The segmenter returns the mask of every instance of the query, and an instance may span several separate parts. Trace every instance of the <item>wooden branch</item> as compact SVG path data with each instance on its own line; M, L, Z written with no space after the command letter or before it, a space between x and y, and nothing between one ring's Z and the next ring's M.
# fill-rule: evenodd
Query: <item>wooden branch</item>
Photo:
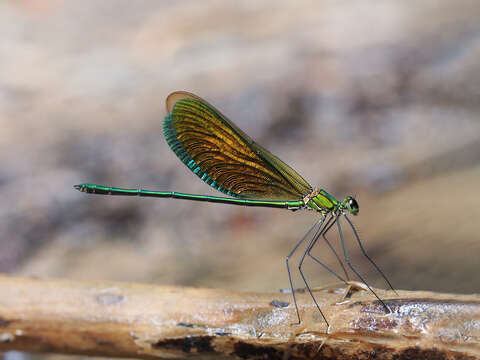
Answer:
M0 276L0 351L14 350L138 358L174 358L195 357L199 358L228 357L248 359L301 359L324 358L347 359L480 359L480 296L466 296L421 292L399 291L398 296L391 292L377 290L393 312L387 315L381 304L369 293L363 290L355 291L345 286L316 291L315 296L331 325L330 332L326 335L326 326L308 294L297 294L302 318L302 325L291 325L297 320L290 294L274 293L242 293L217 290L106 282L80 282L61 280L46 280Z

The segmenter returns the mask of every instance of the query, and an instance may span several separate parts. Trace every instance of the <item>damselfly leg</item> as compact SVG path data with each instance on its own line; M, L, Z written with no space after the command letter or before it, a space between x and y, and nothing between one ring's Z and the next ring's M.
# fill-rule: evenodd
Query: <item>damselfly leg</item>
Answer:
M344 215L345 218L351 227L356 239L363 254L376 269L378 271L389 286L395 293L398 297L398 294L388 279L374 261L369 257L364 248L361 242L357 231L355 227L351 221L348 217L348 216Z
M390 309L381 298L377 295L373 289L359 273L353 266L350 261L346 248L342 230L342 228L337 216L337 221L336 221L340 238L343 250L346 263L355 274L368 288L373 294L381 303L388 313L392 313ZM345 215L344 215L351 227L356 239L359 244L361 244L360 240L353 224ZM383 275L379 268L375 265L376 269ZM367 258L372 262L373 262L368 256Z
M318 233L320 229L325 218L323 217L315 223L300 240L291 251L286 258L286 264L289 281L291 290L298 319L298 324L300 324L301 320L296 299L295 290L293 284L289 263L290 258L292 257L298 248L305 240L312 231L316 229L312 238L313 239Z
M329 241L326 237L327 233L335 223L336 217L331 214L324 226L324 228L321 233L322 237L328 246L335 256L343 271L345 275L346 280L340 276L336 273L327 268L327 270L335 276L342 282L346 284L349 280L349 276L344 266L344 265L339 256ZM307 255L311 258L316 262L324 267L327 265L324 264L314 256L311 253L312 248L314 247L318 239L318 237L311 245L307 250Z

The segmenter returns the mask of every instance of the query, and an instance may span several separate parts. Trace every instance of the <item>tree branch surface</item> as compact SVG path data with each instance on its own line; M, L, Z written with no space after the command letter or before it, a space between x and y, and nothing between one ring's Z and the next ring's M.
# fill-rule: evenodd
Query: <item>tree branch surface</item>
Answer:
M356 286L340 285L317 290L313 293L330 324L329 331L309 295L301 292L297 297L302 319L301 325L295 324L297 318L290 294L276 293L249 293L210 289L159 286L142 284L103 282L84 282L64 280L45 280L0 275L0 351L12 350L93 355L115 357L177 359L181 358L294 359L480 359L480 296L404 291L395 292L375 289L391 310L388 314L381 303L368 292Z

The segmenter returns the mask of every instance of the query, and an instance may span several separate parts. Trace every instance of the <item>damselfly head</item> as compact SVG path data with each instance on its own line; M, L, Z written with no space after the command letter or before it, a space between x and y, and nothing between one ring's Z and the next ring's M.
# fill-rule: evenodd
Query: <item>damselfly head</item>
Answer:
M357 215L359 211L359 206L356 200L351 196L347 196L342 203L342 208L347 210L349 213L353 215Z

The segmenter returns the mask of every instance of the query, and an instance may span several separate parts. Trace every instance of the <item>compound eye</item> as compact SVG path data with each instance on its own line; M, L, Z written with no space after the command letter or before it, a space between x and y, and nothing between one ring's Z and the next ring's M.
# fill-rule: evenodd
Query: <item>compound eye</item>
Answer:
M349 212L354 215L357 215L359 211L359 206L357 202L353 197L349 197L348 200L348 204Z

